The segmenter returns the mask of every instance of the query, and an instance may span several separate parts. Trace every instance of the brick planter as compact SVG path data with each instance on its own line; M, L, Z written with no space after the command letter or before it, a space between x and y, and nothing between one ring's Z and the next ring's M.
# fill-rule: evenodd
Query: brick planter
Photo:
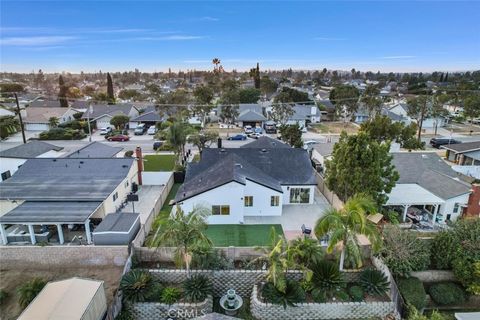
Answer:
M210 296L202 302L196 303L176 303L172 305L163 304L163 303L148 302L136 303L132 304L132 312L135 316L135 320L149 320L166 319L168 316L180 319L190 319L200 317L213 311L213 298Z
M250 309L253 316L259 320L265 320L276 319L280 320L319 319L359 319L375 317L384 318L386 315L395 313L395 307L393 302L353 302L309 303L303 303L297 304L297 307L288 307L285 309L281 306L262 302L258 298L258 290L256 284L252 291Z

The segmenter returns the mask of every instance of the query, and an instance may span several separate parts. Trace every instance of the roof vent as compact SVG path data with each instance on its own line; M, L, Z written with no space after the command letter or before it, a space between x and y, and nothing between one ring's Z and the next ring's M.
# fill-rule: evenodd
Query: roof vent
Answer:
M53 162L56 162L57 160L58 159L53 159Z
M261 150L262 153L266 153L267 151L268 150L264 148L262 149Z
M235 163L235 167L242 168L243 168L242 164L238 163Z
M84 164L84 161L80 161L80 164Z
M122 168L127 168L129 166L125 165L122 165Z
M422 154L422 158L425 158L423 159L428 158L428 155L424 154Z
M223 147L220 151L221 153L225 153L226 151Z

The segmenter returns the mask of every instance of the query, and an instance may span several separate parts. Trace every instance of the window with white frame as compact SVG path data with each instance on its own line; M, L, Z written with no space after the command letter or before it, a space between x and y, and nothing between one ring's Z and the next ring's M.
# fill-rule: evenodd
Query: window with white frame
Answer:
M453 213L458 213L460 208L460 204L458 203L456 203L454 204Z
M271 204L272 208L274 206L279 206L280 198L279 196L271 196Z
M244 199L244 206L247 207L252 207L253 205L253 196L245 196Z
M230 215L230 206L228 205L216 205L212 206L212 215Z
M118 198L118 192L116 192L113 196L113 201L116 201Z

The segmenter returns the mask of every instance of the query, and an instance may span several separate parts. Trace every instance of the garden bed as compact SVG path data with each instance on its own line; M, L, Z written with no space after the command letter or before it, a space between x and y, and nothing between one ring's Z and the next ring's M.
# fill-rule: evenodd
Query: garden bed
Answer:
M200 317L213 311L213 299L210 295L204 301L197 303L178 302L170 305L168 304L157 302L139 302L132 304L131 308L136 320L150 320L165 319L169 317L181 319L185 319L197 317Z

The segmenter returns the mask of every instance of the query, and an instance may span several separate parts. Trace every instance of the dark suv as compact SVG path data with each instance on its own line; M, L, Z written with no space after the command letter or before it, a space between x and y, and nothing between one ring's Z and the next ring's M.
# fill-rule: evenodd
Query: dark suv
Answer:
M433 147L438 149L439 148L444 145L455 144L461 143L461 141L449 138L432 138L430 141L430 145Z

